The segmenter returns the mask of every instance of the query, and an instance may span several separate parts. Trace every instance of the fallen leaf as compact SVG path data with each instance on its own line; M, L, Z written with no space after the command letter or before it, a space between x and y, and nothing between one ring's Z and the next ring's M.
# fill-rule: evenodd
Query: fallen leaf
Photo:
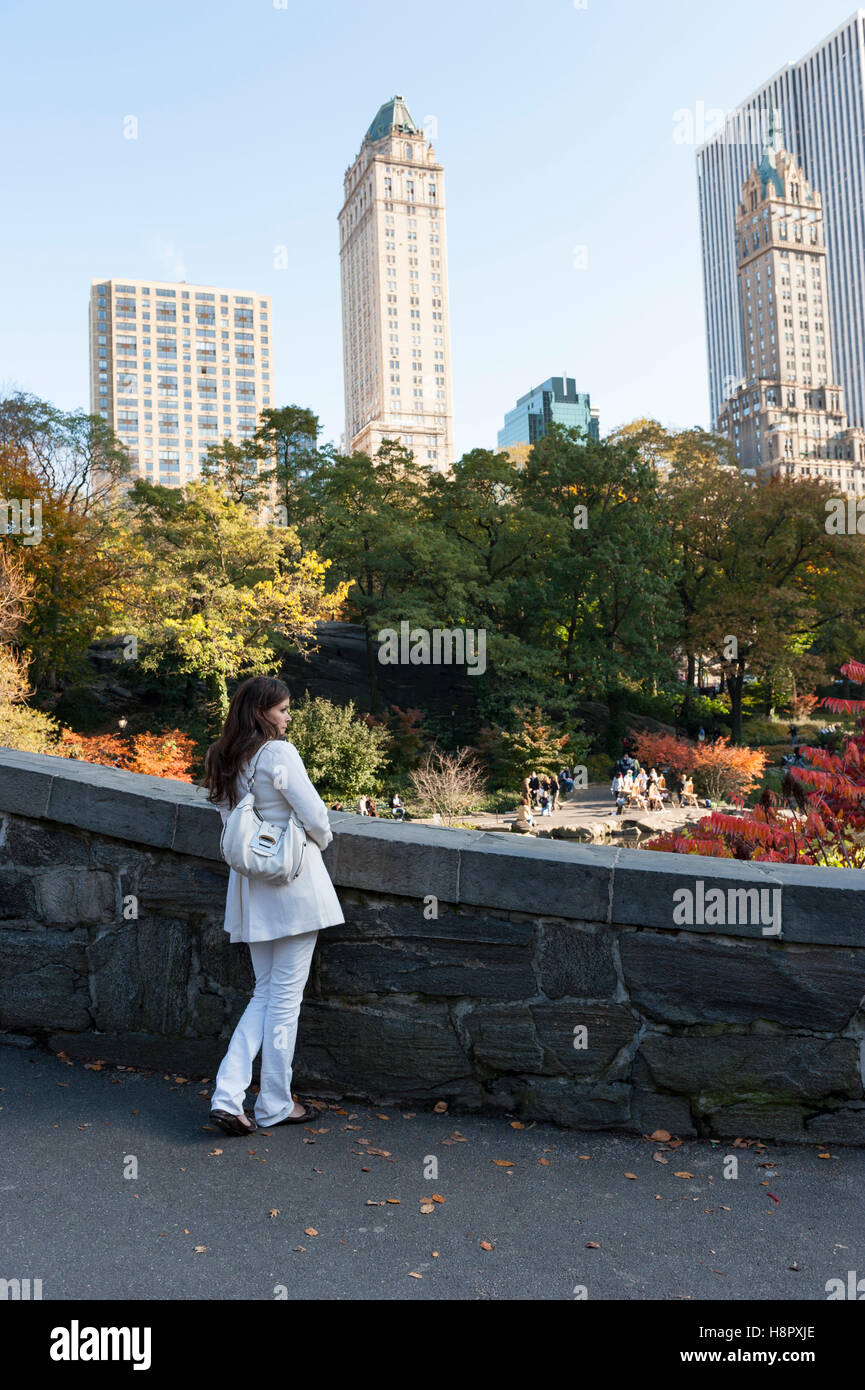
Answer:
M544 1156L541 1156L538 1160L539 1165L549 1166L552 1161Z
M514 1165L512 1161L508 1160L492 1160L496 1166L509 1167L513 1167Z
M830 1159L832 1155L828 1152L818 1152L817 1156L819 1160L820 1159Z
M372 1170L368 1167L362 1167L361 1170L363 1172L369 1172Z
M510 1127L519 1130L526 1128L524 1124L518 1121L510 1122Z
M580 1157L578 1158L582 1160L589 1161L590 1159L590 1155L581 1154L577 1156Z
M179 1085L188 1084L188 1078L181 1076L175 1076L175 1083Z
M203 1245L199 1245L194 1247L194 1253L203 1253L206 1251L207 1247Z
M693 1174L685 1170L681 1171L674 1172L674 1177L682 1179L691 1179L695 1176Z
M449 1137L455 1142L468 1142L466 1138L458 1131L451 1132Z
M422 1214L429 1214L435 1211L435 1207L432 1202L422 1201L419 1209Z
M367 1153L373 1155L385 1157L391 1157L391 1152L375 1148L367 1148Z
M627 1171L624 1175L626 1179L631 1179L636 1180L637 1176L636 1174Z
M792 1264L788 1268L789 1270L794 1271L800 1271L800 1268L797 1262L794 1260Z
M766 1194L769 1195L771 1199L777 1203L781 1200L770 1191Z
M340 1115L344 1115L348 1113L344 1108L339 1108L334 1111L335 1114Z
M225 1151L221 1148L217 1148L209 1152L208 1156L220 1156Z
M321 1174L323 1173L323 1170L314 1167L312 1171L320 1175Z
M348 1124L348 1123L341 1128L344 1130L358 1130L362 1127L356 1125Z
M375 1200L367 1199L366 1205L377 1206L381 1205L385 1205L385 1200Z
M668 1142L667 1147L670 1149L674 1149L682 1146L684 1141L681 1139L673 1139Z
M601 1248L600 1243L592 1241L586 1243L586 1248L593 1249L597 1249Z
M293 1247L293 1251L300 1252L306 1252L306 1247L300 1246L296 1246L298 1247Z
M663 1129L658 1129L650 1135L644 1137L653 1142L667 1142L671 1139L671 1133Z
M310 1227L305 1229L304 1233L311 1237L318 1236L319 1232L314 1228Z
M448 1107L447 1102L439 1101L433 1106L434 1113L445 1113Z
M387 1204L401 1204L401 1199L387 1199Z
M422 1279L423 1277L421 1273L415 1272L410 1272L409 1276L418 1279Z
M444 1204L446 1199L440 1194L434 1193L431 1199L434 1203Z
M652 1156L654 1161L656 1161L662 1164L668 1164L669 1161L665 1154L657 1150Z
M85 1069L93 1070L97 1072L104 1068L105 1063L101 1061L90 1063L85 1063L84 1065Z
M379 1113L376 1117L382 1120L389 1120L389 1116L388 1115Z
M270 1219L274 1219L276 1217L280 1214L280 1209L270 1209L268 1213Z
M68 1056L64 1050L59 1052L54 1055L66 1064L74 1067L74 1062L70 1060Z
M432 1253L431 1251L432 1257L438 1257L439 1253L440 1252L434 1251Z
M480 1241L480 1248L486 1251L492 1250L495 1248L493 1244L487 1241Z

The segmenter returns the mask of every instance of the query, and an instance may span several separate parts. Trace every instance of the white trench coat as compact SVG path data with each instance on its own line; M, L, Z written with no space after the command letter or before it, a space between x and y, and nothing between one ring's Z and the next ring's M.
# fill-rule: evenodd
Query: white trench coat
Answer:
M306 830L307 841L301 873L293 883L275 884L242 875L230 868L224 927L233 942L259 942L307 932L344 923L344 915L321 853L333 838L325 805L310 780L295 745L285 740L273 740L262 749L255 768L254 805L264 819L278 825L288 824L292 808ZM248 791L248 762L239 768L237 789L240 797ZM224 825L229 813L227 801L216 802Z

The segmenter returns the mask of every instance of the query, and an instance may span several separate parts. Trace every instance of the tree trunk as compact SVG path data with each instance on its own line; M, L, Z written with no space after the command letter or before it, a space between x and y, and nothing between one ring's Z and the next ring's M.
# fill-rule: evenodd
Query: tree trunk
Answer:
M229 705L226 677L222 671L209 673L206 680L208 726L213 738L219 738L227 716Z
M744 676L744 662L740 657L736 663L736 673L727 678L727 686L731 701L731 742L737 745L742 743L742 707Z

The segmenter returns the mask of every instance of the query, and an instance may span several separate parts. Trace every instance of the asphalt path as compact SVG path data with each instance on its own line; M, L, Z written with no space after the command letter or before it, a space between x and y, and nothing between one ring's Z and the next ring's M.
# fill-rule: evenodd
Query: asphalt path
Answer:
M0 1045L0 1278L41 1279L43 1300L325 1299L330 1300L827 1300L826 1281L865 1275L863 1220L864 1149L758 1143L754 1134L719 1142L664 1140L571 1130L432 1108L380 1106L324 1097L319 1122L233 1139L207 1126L211 1080L108 1067L93 1070L35 1047Z

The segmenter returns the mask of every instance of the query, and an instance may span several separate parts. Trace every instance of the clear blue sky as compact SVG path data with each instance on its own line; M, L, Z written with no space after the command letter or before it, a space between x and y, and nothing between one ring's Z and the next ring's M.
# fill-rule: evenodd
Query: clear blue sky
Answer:
M309 405L322 417L324 438L338 440L344 424L337 217L344 175L378 106L399 91L418 123L434 117L446 179L456 450L495 445L496 430L517 396L551 375L571 374L599 408L602 433L641 414L675 427L709 423L694 148L673 141L675 109L733 107L788 60L796 60L856 9L852 0L697 3L693 0L590 0L581 10L570 0L438 0L430 5L334 0L324 6L275 0L148 0L148 4L4 0L2 132L5 208L0 225L0 387L31 391L65 408L88 407L87 302L92 277L172 277L272 294L277 403ZM138 140L123 139L124 116L138 118ZM273 268L277 245L288 246L289 269ZM585 246L586 268L573 265L577 246Z

